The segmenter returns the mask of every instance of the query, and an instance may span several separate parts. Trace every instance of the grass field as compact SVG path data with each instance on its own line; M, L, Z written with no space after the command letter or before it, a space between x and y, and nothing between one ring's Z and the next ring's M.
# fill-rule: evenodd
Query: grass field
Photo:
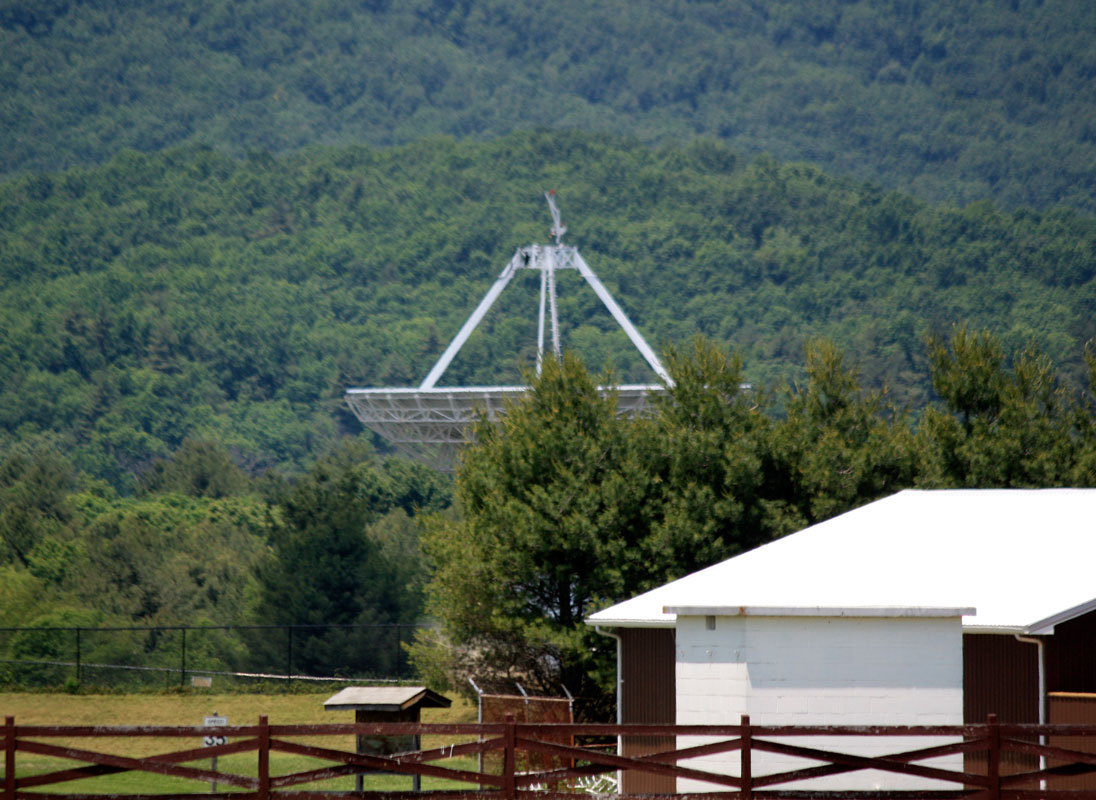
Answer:
M334 692L319 694L254 695L248 694L87 695L0 693L0 716L13 716L17 725L201 725L204 717L216 713L235 725L256 724L264 714L271 725L294 724L353 723L353 713L324 711L323 701ZM203 792L209 785L195 781L146 773L122 773L41 787L47 792L133 793ZM185 749L184 740L144 738L91 738L87 739L49 739L51 744L136 757ZM17 753L16 775L22 777L79 765L75 762L27 753ZM455 699L451 709L423 709L422 722L475 722L476 708L462 699ZM326 762L280 753L271 753L271 775L285 774L323 766ZM255 752L220 757L218 770L254 776L258 766ZM410 789L411 778L400 776L366 776L366 789ZM354 748L353 736L308 737L307 744L352 752ZM331 790L353 790L354 778L347 777L307 786ZM465 758L436 764L466 769L475 768L475 759ZM424 778L422 788L473 787ZM191 767L210 768L208 759L190 763ZM424 747L442 744L426 740Z

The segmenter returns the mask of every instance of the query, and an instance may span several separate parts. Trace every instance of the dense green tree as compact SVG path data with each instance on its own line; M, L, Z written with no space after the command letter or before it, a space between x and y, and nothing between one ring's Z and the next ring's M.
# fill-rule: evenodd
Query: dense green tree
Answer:
M1070 476L1069 484L1076 486L1096 486L1096 340L1090 340L1086 346L1084 356L1088 369L1088 380L1087 391L1078 402L1074 412L1075 428L1077 432L1077 458Z
M281 497L271 518L269 535L274 557L260 572L261 598L256 614L261 623L303 626L293 645L293 669L307 672L334 668L377 671L382 675L393 668L390 657L399 655L392 647L382 652L362 652L376 647L367 632L339 626L417 622L422 609L420 562L414 542L403 545L395 537L409 533L407 525L394 532L390 527L399 523L385 514L400 506L397 490L426 491L421 487L395 481L374 461L368 448L350 443L322 460ZM375 531L383 517L385 524Z
M562 684L578 698L583 709L603 699L592 672L592 633L579 623L601 598L618 595L629 583L628 575L640 565L639 545L646 526L642 520L645 470L640 469L612 395L603 396L594 379L576 358L567 353L561 362L547 359L528 396L512 405L498 425L483 421L477 428L477 446L465 450L455 485L461 518L436 518L426 531L425 548L435 565L430 607L462 654L460 684L469 676L491 685L512 678L533 689L558 694ZM419 660L446 658L446 654L419 644Z
M96 497L76 496L89 522L78 532L79 564L65 577L64 586L84 603L113 617L137 624L159 624L238 623L245 620L257 588L255 575L268 556L263 536L265 509L255 497L212 499L162 493L138 499L104 500Z
M643 454L634 479L648 484L645 500L652 541L640 555L644 566L632 572L629 589L649 588L758 545L786 532L783 521L773 521L772 508L787 505L789 485L786 466L773 457L773 420L760 409L767 391L746 384L740 357L729 355L710 341L697 336L686 349L669 348L665 363L674 383L657 399L654 419L639 421L636 426Z
M790 467L795 505L803 516L796 528L817 522L914 484L921 470L921 459L909 416L888 405L884 391L866 392L856 370L845 366L843 353L831 342L817 342L808 347L806 358L807 383L802 388L788 390L785 401L786 416L777 424L780 458Z
M60 532L72 514L68 496L73 484L72 465L55 452L43 448L30 456L13 453L0 464L0 556L4 561L11 560L23 566L31 566L35 549L47 538Z
M1014 354L1010 364L999 340L989 334L957 327L949 341L936 338L929 342L934 386L944 402L944 409L928 408L921 427L928 442L927 480L935 485L970 488L1067 486L1080 478L1083 484L1096 476L1078 471L1078 455L1083 449L1084 428L1078 432L1078 422L1087 427L1087 414L1079 417L1076 402L1046 356L1028 347Z
M142 493L178 492L192 496L218 498L244 493L249 487L247 476L236 466L228 452L215 442L202 442L186 439L179 450L169 459L158 459L139 479L139 487Z
M443 536L470 580L497 578L469 560L460 531L507 555L537 602L499 606L514 613L473 631L520 674L598 697L612 668L577 621L596 603L614 600L906 485L1088 485L1096 478L1091 375L1079 342L1096 335L1096 223L1075 211L933 206L804 165L744 159L714 140L658 149L605 135L538 131L477 144L438 138L387 150L354 147L275 157L257 151L237 160L206 148L122 154L102 167L5 179L0 190L0 467L1 587L6 620L33 619L36 606L91 608L113 621L367 621L415 619L425 574L417 544L419 511L446 508L450 483L420 466L347 447L314 469L315 457L360 430L340 397L347 386L417 383L516 246L545 239L543 187L558 185L574 241L651 341L667 343L675 386L649 419L625 425L576 372L577 396L529 411L527 435L482 434L491 457L470 450L460 511L426 537L439 563ZM518 383L534 352L533 283L516 280L446 374L456 384ZM650 381L650 370L575 274L559 274L564 339L626 382ZM542 536L560 526L568 532L541 563L579 559L584 569L520 573L521 534ZM365 643L304 636L297 643L298 667ZM958 320L984 331L923 351L920 336ZM533 421L558 406L562 433L552 441ZM837 343L815 347L803 361L804 342L819 336ZM296 563L309 566L308 585L293 584ZM548 614L529 635L523 612ZM699 329L714 342L685 345Z
M64 683L69 686L73 686L71 676L66 677L69 670L59 664L76 659L75 640L69 629L79 627L95 627L103 624L106 616L88 608L62 607L48 608L21 625L22 629L13 634L8 645L8 652L11 659L18 663L7 665L8 681L24 685L58 686ZM91 655L85 651L84 656Z

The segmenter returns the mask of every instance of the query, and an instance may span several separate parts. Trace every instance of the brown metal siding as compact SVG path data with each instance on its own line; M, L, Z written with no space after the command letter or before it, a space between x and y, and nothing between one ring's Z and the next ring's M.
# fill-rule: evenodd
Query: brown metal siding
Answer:
M1018 641L1012 635L967 633L963 635L963 651L964 721L971 723L985 722L989 713L996 713L999 722L1022 723L1038 723L1038 649L1035 645ZM1033 757L1010 753L1003 754L1002 768L1006 774L1013 774L1035 768L1038 760ZM968 753L965 759L965 767L970 773L986 774L985 753Z
M643 723L676 724L675 668L676 664L674 630L667 628L633 628L618 630L621 637L621 723Z
M1007 634L968 634L963 635L964 647L964 720L968 722L984 722L988 713L996 713L1000 722L1038 722L1038 648L1033 644L1022 642ZM1053 634L1040 637L1044 643L1046 692L1096 693L1096 611L1085 615L1056 626Z
M1057 625L1052 635L1044 637L1046 653L1046 684L1048 692L1096 692L1096 611Z
M1058 692L1048 694L1048 719L1049 723L1076 724L1096 724L1096 694L1086 693ZM1084 752L1096 752L1096 743L1089 737L1050 736L1049 746ZM1096 789L1096 773L1082 776L1055 778L1050 786L1056 789ZM1050 758L1047 766L1054 767L1061 763Z
M675 679L676 663L674 630L662 628L629 628L617 630L621 638L620 711L622 723L676 724L676 694ZM623 775L622 793L670 793L675 791L675 780L671 777L625 771ZM674 737L622 737L622 755L633 756L674 750L676 746Z
M1048 716L1050 723L1096 723L1096 612L1091 612L1078 618L1056 625L1053 635L1044 637ZM1084 737L1050 737L1050 745L1091 753L1096 748L1096 744ZM1056 779L1052 785L1056 788L1096 790L1096 773L1084 776ZM1056 765L1052 759L1050 766Z
M1038 649L1035 645L1018 641L1012 635L967 633L963 637L963 649L964 721L971 723L985 722L988 713L996 713L999 722L1024 723L1038 723Z

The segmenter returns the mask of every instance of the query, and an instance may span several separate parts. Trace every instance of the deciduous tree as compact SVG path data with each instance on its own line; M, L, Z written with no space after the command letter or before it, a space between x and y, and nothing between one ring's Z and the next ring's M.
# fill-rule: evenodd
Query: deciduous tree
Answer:
M274 551L272 563L260 573L262 598L258 616L263 623L328 626L418 621L422 606L420 581L410 579L422 567L418 564L391 563L390 557L401 551L391 542L380 542L370 535L370 527L406 498L397 492L429 494L429 489L409 481L394 482L378 464L372 451L361 443L349 442L321 461L285 493L273 511L270 524L270 541ZM294 647L294 669L303 670L333 669L338 664L363 670L363 648L368 647L368 637L350 630L316 628L302 630ZM390 660L395 648L387 648L367 667L381 674L394 667Z
M1084 416L1079 417L1075 398L1062 386L1058 375L1047 357L1029 346L1012 356L1011 364L999 339L984 331L971 331L959 325L948 341L936 336L929 343L933 384L945 407L926 409L921 428L927 449L924 482L935 486L982 488L1005 487L1030 488L1072 485L1080 443L1079 425L1084 425Z

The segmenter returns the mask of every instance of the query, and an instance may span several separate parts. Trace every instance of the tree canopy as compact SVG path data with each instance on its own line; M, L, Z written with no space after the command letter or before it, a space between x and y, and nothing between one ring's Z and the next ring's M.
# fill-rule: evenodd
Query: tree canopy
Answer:
M417 513L449 506L449 480L416 464L378 458L365 441L351 439L292 482L269 476L255 480L245 475L224 448L212 442L186 441L178 452L153 465L137 497L121 497L105 483L77 474L63 455L43 449L28 457L17 453L0 462L0 628L10 629L0 638L0 654L32 664L3 663L0 684L47 685L65 671L41 662L72 659L72 633L50 628L114 629L82 640L84 663L158 668L179 666L178 625L200 629L189 638L190 664L200 670L285 671L285 637L270 637L270 625L306 626L295 632L292 667L297 674L392 676L404 664L394 635L377 627L420 622L426 569L418 543ZM154 672L136 678L160 677Z
M46 170L107 161L125 148L151 152L185 143L204 143L239 156L253 149L284 152L315 144L404 144L428 135L486 139L536 127L612 132L660 145L713 137L751 158L765 152L782 161L804 161L930 199L964 204L990 197L1006 207L1065 205L1096 212L1094 7L1084 0L987 0L983 2L836 0L664 0L581 2L574 0L494 0L473 3L448 0L327 0L303 4L277 0L180 0L176 2L8 0L0 7L1 171Z

